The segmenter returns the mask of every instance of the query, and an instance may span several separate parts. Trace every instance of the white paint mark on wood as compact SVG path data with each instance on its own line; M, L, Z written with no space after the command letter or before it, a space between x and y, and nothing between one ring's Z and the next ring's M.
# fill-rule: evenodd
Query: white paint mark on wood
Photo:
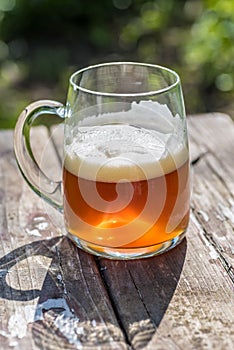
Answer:
M218 259L219 258L219 254L218 253L212 245L205 237L203 232L203 228L202 227L193 213L191 213L191 220L193 223L197 228L200 235L200 237L205 245L209 250L209 254L212 260Z
M100 344L106 345L109 344L113 344L108 348L113 349L122 349L124 348L120 345L123 340L122 334L120 329L114 325L110 323L100 323L95 320L89 320L80 322L79 318L75 316L71 317L66 317L65 315L59 314L54 321L54 324L59 331L67 340L71 344L75 345L75 348L79 350L83 349L83 346L91 349L95 348L99 349Z
M234 225L234 206L230 208L221 204L218 205L218 206L221 212L225 218L230 220L233 225Z
M219 214L217 214L216 217L219 221L223 222L224 221L224 217Z
M27 328L27 324L24 318L22 317L23 315L19 313L11 315L11 316L8 323L8 329L12 337L17 337L21 339L22 338L26 335Z
M32 236L41 237L41 234L38 229L34 229L30 230L31 229L26 228L26 230L25 230L27 234L31 235Z
M45 217L43 216L35 216L33 219L33 221L37 222L41 222L45 220Z
M210 249L209 254L212 260L215 260L219 258L219 255L217 251L211 246Z
M97 324L95 320L92 320L91 323L93 327L96 327Z
M57 276L57 280L60 282L62 282L62 278L61 274L58 274Z
M65 283L64 282L61 274L58 274L57 277L58 282L63 286L63 294L66 295L68 294Z
M49 229L50 225L48 222L46 217L42 216L37 216L33 218L30 226L32 227L28 228L28 226L25 230L28 235L34 236L41 237L41 231L43 231Z
M64 315L60 315L56 318L55 323L55 325L63 335L71 344L75 344L77 349L82 349L82 345L79 339L78 340L78 336L83 335L84 335L84 329L83 327L78 325L79 321L79 319L75 317L71 318L64 317Z
M18 341L14 339L12 339L10 338L10 334L2 330L0 330L0 335L5 338L8 338L9 340L9 347L17 347L18 345Z
M200 211L199 209L198 214L200 214L205 222L208 222L210 220L208 215L205 211L201 210Z
M48 228L49 226L48 222L39 222L41 223L37 223L39 224L37 225L39 230L44 230Z
M28 305L24 306L19 306L14 314L11 315L8 322L8 332L4 331L1 331L0 334L1 335L9 339L9 346L12 347L17 347L18 343L17 339L21 339L25 337L27 333L27 329L28 323L30 323L34 321L34 316L36 308L36 305Z

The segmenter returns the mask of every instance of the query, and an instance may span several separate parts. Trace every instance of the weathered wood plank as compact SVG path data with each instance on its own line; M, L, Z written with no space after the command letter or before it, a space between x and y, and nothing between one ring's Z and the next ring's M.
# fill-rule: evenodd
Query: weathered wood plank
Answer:
M213 248L207 244L201 224L197 220L193 213L186 240L173 250L160 256L140 261L121 262L102 260L101 265L104 270L103 274L118 314L127 333L129 341L136 349L148 348L146 349L182 349L185 345L187 349L232 349L234 344L234 335L233 328L227 325L234 323L234 310L233 287L230 279L225 275L221 265L213 258Z
M195 141L196 145L202 152L207 153L213 156L212 160L217 160L217 164L214 163L212 168L212 164L210 161L209 163L212 170L219 175L220 178L224 178L226 185L230 190L232 194L234 193L233 172L234 153L233 152L234 136L233 138L234 130L234 124L231 118L224 114L214 113L209 114L195 116L188 118L189 128L191 129L190 136L191 140Z
M14 252L15 247L20 246L20 241L25 239L26 233L21 231L19 226L20 216L18 209L21 201L22 195L23 180L19 176L12 148L12 132L1 132L0 143L0 187L1 197L0 228L0 257L8 256L10 261L17 261ZM19 322L19 315L21 315L22 304L17 299L18 295L21 294L20 289L7 288L6 279L8 284L19 285L19 276L22 271L17 270L15 274L9 273L8 275L9 268L8 264L3 260L0 265L1 297L0 303L1 323L1 343L2 349L6 349L10 346L16 346L18 343L18 337L24 334L25 330L22 323ZM25 346L25 349L33 348L33 340L29 335L22 338L22 346ZM26 305L30 305L30 300Z
M192 207L191 220L186 239L175 249L160 256L144 260L128 261L113 261L105 259L97 259L77 249L69 239L61 235L64 229L62 216L38 198L27 186L17 170L12 149L12 132L1 132L0 137L0 301L0 349L78 349L149 349L223 349L232 350L234 345L234 331L230 325L234 322L233 274L233 148L233 123L226 115L210 115L189 118L189 125L192 159L198 159L194 164ZM34 137L34 149L40 163L42 162L49 176L55 176L56 181L60 177L61 151L61 132L58 128L51 136L41 129Z
M205 236L214 249L212 258L220 260L234 282L234 238L233 234L234 226L234 131L234 123L228 116L216 114L210 114L205 117L199 116L189 119L192 158L196 158L199 154L203 155L193 168L193 188L192 203L194 214L203 227Z
M183 266L186 253L186 240L181 245L177 247L169 253L166 253L157 257L142 260L130 261L110 261L106 259L101 259L100 263L103 273L103 277L106 282L111 298L128 337L128 341L132 344L134 349L142 349L151 339L161 321L174 293L178 283Z
M32 326L32 332L33 338L40 349L44 346L45 349L62 348L76 349L80 347L83 349L95 349L98 345L103 349L126 349L124 337L118 325L106 292L103 285L98 271L94 262L93 257L77 249L71 241L64 237L56 248L57 252L54 256L42 288L38 302L35 320ZM42 314L42 308L49 309ZM54 290L51 294L51 288L54 284Z
M62 237L63 224L61 220L61 215L42 201L32 192L19 173L17 168L12 149L12 132L1 132L0 149L0 191L1 195L0 218L0 237L1 241L0 252L0 314L2 315L0 327L0 349L6 349L13 347L20 349L54 349L67 348L76 349L80 345L84 349L96 348L96 344L101 344L103 349L126 349L123 334L116 319L101 279L93 257L77 249L66 237ZM57 154L49 143L48 135L45 129L36 130L32 140L35 153L39 163L43 163L49 176L57 166L56 161ZM39 157L40 151L46 146L46 155L43 160Z
M215 210L221 206L231 208L232 186L230 179L233 178L233 152L226 153L227 149L234 150L234 138L229 135L222 141L221 137L216 138L217 129L222 134L233 132L234 124L227 116L222 115L216 119L212 116L196 118L189 120L189 128L191 137L192 159L198 158L201 154L206 153L194 166L191 222L187 234L187 246L185 241L179 247L161 256L149 259L145 261L121 262L101 260L100 264L104 270L103 275L119 316L123 324L130 343L134 345L134 349L140 349L145 345L149 349L180 349L184 346L188 349L232 349L234 345L234 335L233 328L228 325L234 323L234 305L232 275L233 251L233 233L234 225L230 217L223 217L222 228L216 224L220 221ZM214 152L218 148L218 155L228 172L227 178L215 175L210 164L209 152L211 148ZM209 138L206 134L209 129ZM217 237L222 237L218 242Z
M187 239L188 245L183 271L173 298L158 329L157 333L149 344L147 349L182 349L186 343L186 349L232 349L234 344L234 336L233 327L229 326L234 322L234 312L233 285L222 270L222 266L215 263L209 253L209 247L204 243L203 230L192 213L190 228ZM164 344L162 346L162 339Z

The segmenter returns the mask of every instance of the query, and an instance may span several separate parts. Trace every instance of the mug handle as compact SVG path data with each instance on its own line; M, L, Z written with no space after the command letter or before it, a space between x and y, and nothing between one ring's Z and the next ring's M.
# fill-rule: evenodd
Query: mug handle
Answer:
M36 193L55 208L61 212L63 212L62 185L62 181L54 181L48 178L41 169L34 157L31 147L30 140L30 129L34 120L42 114L49 114L58 116L61 118L65 118L65 108L63 104L59 102L51 100L41 100L31 104L26 107L19 117L15 127L14 138L14 150L17 163L24 178L35 193Z

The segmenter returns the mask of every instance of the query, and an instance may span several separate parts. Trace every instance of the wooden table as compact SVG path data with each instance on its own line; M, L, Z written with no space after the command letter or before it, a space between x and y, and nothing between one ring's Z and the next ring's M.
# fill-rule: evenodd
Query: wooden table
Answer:
M63 220L61 215L47 205L31 191L18 171L13 152L12 139L13 131L1 131L0 136L0 316L0 349L81 349L85 350L136 349L160 350L219 349L234 349L234 183L234 124L228 116L218 113L188 117L193 175L193 187L191 217L187 237L179 246L167 253L153 258L131 261L113 261L94 257L78 249L63 233ZM59 136L60 128L56 128L50 136L45 128L34 129L35 151L39 155L46 150L47 156L42 159L48 172L58 179L61 175L60 164L61 140Z

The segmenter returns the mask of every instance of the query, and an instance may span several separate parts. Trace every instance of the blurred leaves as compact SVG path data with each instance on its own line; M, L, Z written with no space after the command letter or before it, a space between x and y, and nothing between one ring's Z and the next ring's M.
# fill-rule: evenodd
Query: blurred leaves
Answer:
M231 104L234 96L234 2L229 0L205 0L203 3L203 12L191 26L190 32L185 45L183 48L184 60L186 67L191 66L190 70L195 72L200 71L199 76L196 80L196 84L201 92L199 98L202 99L202 93L206 98L206 106L208 110L221 107L231 114L233 114L233 106L229 110L224 107L225 103ZM222 92L230 93L224 95Z
M187 110L190 113L221 110L233 115L234 85L234 1L228 0L104 0L100 1L66 0L0 0L0 127L13 127L18 114L24 106L33 100L44 98L52 98L65 102L68 77L72 71L85 66L103 61L124 60L142 61L165 65L178 71L182 80Z

